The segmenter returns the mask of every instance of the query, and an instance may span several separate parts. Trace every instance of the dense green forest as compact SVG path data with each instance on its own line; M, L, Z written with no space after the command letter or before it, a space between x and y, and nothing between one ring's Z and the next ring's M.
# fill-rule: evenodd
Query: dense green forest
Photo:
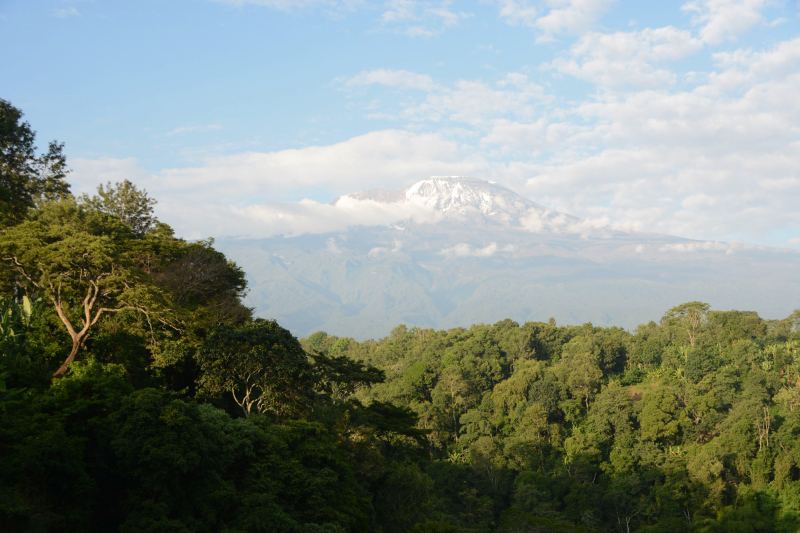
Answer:
M687 302L635 330L507 321L442 331L399 325L384 340L360 342L319 332L299 340L274 321L258 319L241 302L247 290L245 273L207 241L186 242L153 216L154 199L128 181L101 185L94 196L70 194L62 146L54 142L45 153L36 152L34 132L10 102L0 102L0 530L12 532L459 532L788 532L800 529L800 310L781 320L764 320L754 312L713 310L704 302Z

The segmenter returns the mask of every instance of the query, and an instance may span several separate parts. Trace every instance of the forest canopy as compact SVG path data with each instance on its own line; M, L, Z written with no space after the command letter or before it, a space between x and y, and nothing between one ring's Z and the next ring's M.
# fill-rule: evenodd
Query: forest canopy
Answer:
M0 521L4 531L241 532L650 532L797 531L800 526L800 310L781 320L765 320L753 311L719 310L697 300L666 309L660 321L643 324L631 332L620 328L506 320L444 331L399 325L383 339L361 342L320 331L300 340L275 321L260 319L242 302L247 290L246 274L208 241L187 242L154 216L155 199L129 181L99 185L97 195L71 196L60 143L37 155L34 132L11 103L0 101L0 464Z

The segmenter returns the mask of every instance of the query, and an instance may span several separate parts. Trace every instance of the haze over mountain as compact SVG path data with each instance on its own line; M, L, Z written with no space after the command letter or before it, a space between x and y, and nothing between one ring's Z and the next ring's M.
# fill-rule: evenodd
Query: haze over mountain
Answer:
M250 278L249 302L260 316L274 318L301 337L320 330L359 339L385 337L395 325L447 328L510 318L519 321L556 319L558 323L613 325L632 329L645 317L656 320L670 307L689 300L705 300L718 309L754 310L767 318L783 318L796 308L800 299L800 285L796 278L799 251L730 243L700 241L665 235L622 231L548 209L494 182L468 177L431 177L398 191L370 190L340 197L331 204L354 203L357 209L385 209L410 215L399 223L354 227L329 233L260 239L230 238L218 239L217 246L243 267Z

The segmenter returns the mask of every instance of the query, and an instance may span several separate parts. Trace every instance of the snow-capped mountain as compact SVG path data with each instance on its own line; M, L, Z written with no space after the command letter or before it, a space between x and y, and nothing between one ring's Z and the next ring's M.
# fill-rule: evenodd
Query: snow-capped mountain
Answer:
M525 198L507 188L490 181L477 178L456 176L434 176L398 191L374 190L360 192L346 196L358 200L368 200L397 203L408 202L424 205L441 213L445 219L455 219L463 223L497 223L509 226L519 226L525 217L535 213L541 217L553 213L543 206Z
M632 328L642 322L659 319L667 309L685 301L702 300L719 309L754 310L769 318L784 318L800 305L800 282L795 274L800 255L797 251L690 240L664 235L622 232L546 208L498 184L474 177L431 177L398 191L374 190L347 195L332 202L374 202L421 207L436 215L385 226L359 226L329 234L261 239L218 239L217 246L246 270L250 281L249 305L255 306L258 316L274 318L301 337L318 330L359 339L386 336L395 325L446 328L509 318L519 321L556 319L560 323L611 325Z
M472 228L479 226L514 228L534 232L579 233L585 236L610 233L610 228L597 227L573 216L555 211L530 200L507 188L494 182L478 178L455 176L434 176L397 191L378 189L359 192L341 197L333 201L334 205L345 198L361 201L366 200L384 203L402 204L407 203L425 207L437 213L440 221L451 222L450 227Z

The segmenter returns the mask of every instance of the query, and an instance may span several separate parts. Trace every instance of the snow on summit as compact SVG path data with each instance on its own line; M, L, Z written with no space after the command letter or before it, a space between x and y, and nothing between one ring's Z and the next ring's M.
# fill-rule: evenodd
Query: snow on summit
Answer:
M433 176L399 191L374 190L362 192L346 196L354 199L398 203L406 201L422 204L439 212L446 218L455 218L466 221L481 222L494 222L506 225L519 225L521 220L532 211L543 213L547 209L529 200L510 190L493 182L479 178L458 176Z

